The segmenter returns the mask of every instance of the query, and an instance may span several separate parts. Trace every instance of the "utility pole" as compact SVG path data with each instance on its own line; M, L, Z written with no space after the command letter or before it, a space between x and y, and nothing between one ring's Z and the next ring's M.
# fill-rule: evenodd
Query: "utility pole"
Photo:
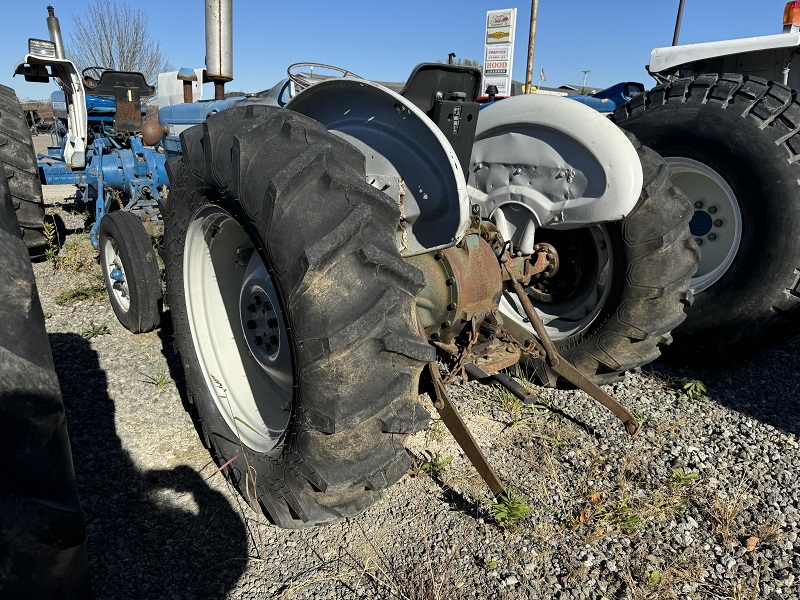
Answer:
M581 72L584 74L583 79L583 83L582 87L584 88L583 93L585 93L586 84L587 78L587 74L592 71L588 70L582 70Z
M680 0L679 5L678 13L676 21L672 45L674 46L678 45L679 36L682 20L684 8L684 0Z
M532 83L532 76L534 60L534 53L538 7L538 0L532 0L529 39L528 57L527 61L525 89L526 93L531 93Z

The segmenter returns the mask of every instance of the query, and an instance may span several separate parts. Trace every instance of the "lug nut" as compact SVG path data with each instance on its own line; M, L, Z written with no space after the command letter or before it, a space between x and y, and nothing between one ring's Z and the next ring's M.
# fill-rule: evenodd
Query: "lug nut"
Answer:
M249 329L255 329L257 326L256 321L251 319L252 320L248 320L247 325Z
M695 240L697 244L698 245L702 245L702 243L703 243L701 238L696 238Z
M278 322L276 318L270 318L267 323L268 327L271 328L275 328L278 326Z
M717 207L715 206L710 206L707 210L707 212L711 214L715 214L717 211Z
M710 241L714 241L716 238L716 234L712 233L710 233L707 235L707 239Z
M714 220L713 225L716 227L721 227L723 223L722 220L716 219L718 220Z
M261 336L257 336L253 339L254 343L258 346L260 346L263 344L263 340Z
M697 201L694 203L694 207L698 209L702 208L703 206L703 205L702 201Z

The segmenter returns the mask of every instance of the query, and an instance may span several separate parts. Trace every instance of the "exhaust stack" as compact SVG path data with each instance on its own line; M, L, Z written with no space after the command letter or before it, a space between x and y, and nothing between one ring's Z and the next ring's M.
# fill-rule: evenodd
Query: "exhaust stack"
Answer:
M47 6L48 15L47 19L47 23L50 39L55 45L56 51L56 58L61 59L65 59L65 55L60 25L58 18L54 14L54 6Z
M224 88L225 82L233 80L232 45L232 0L205 0L206 69L206 79L214 83L214 89L215 101L224 99Z

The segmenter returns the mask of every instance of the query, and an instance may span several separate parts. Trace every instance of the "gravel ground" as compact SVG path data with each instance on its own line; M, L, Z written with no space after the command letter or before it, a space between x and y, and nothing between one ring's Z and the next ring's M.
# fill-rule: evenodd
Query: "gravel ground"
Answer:
M102 289L99 266L84 229L88 216L76 209L70 186L45 187L48 212L60 216L67 230L58 260L34 265L67 412L76 473L87 519L95 595L99 598L597 598L800 598L800 502L800 418L797 411L800 382L798 343L766 354L734 368L712 373L677 369L658 363L608 388L643 421L644 431L631 439L607 412L581 392L540 390L539 405L522 407L494 388L458 379L448 389L503 480L527 500L532 515L510 529L496 524L487 490L439 421L408 441L419 467L389 490L382 501L357 518L317 529L286 532L269 525L230 488L204 449L181 399L181 366L173 353L170 327L134 337L118 324ZM682 379L700 380L708 387L705 400L673 392Z

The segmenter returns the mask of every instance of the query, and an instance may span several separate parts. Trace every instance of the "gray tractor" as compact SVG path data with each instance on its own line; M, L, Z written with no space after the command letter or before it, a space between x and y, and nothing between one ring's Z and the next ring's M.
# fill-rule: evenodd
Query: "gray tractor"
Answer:
M660 84L613 112L616 123L659 152L672 169L674 182L686 193L694 207L690 230L700 249L700 263L692 284L694 303L685 323L677 329L670 353L682 361L694 364L724 365L795 338L800 334L800 107L796 90L800 89L800 68L794 69L800 44L800 4L787 2L782 34L653 49L648 70Z
M168 160L169 193L159 200L164 229L161 248L175 344L184 368L187 394L206 444L238 489L281 527L306 527L358 514L407 471L410 461L402 440L425 427L429 417L417 396L425 392L496 496L505 490L447 397L445 383L461 372L483 379L523 361L547 383L568 382L585 390L617 415L631 434L639 428L635 418L598 386L654 359L684 316L698 254L688 229L692 206L673 185L665 162L596 111L569 100L535 96L514 97L479 110L480 71L440 63L418 65L400 92L352 76L309 80L290 68L289 78L261 95L225 98L224 84L232 79L231 1L206 2L206 80L215 84L215 99L161 106L157 124L144 125L145 142L157 144ZM518 383L500 377L519 394ZM442 375L437 356L448 366Z

